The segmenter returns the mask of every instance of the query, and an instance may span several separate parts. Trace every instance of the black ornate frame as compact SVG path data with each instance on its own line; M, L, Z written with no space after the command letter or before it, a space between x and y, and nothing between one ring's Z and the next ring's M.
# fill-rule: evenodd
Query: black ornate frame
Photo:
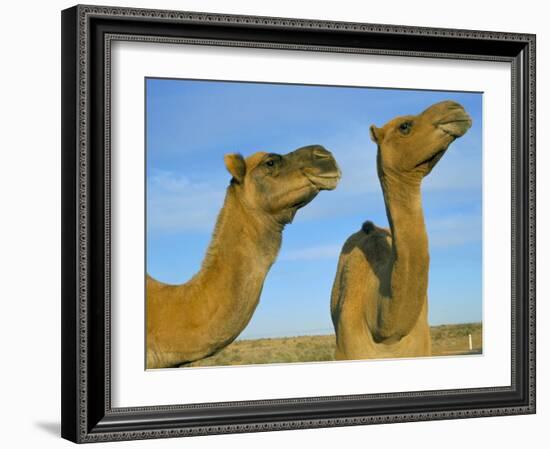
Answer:
M90 6L76 6L62 12L62 436L75 442L88 442L336 426L535 413L535 35L322 21ZM274 400L129 408L111 408L110 370L110 45L114 40L137 40L148 42L252 47L329 52L337 52L501 61L510 62L512 70L512 286L511 386L505 387Z

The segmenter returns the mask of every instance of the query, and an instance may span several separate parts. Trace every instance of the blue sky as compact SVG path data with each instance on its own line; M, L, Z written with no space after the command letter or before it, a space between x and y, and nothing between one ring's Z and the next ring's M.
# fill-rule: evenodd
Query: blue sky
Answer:
M383 227L388 225L375 165L376 147L369 138L369 125L381 126L396 115L417 114L435 102L450 99L460 102L473 118L473 126L467 134L454 142L447 153L423 183L423 204L430 242L429 317L431 325L481 321L482 315L482 94L478 93L246 83L158 79L146 79L147 175L147 271L158 280L170 283L184 283L199 269L230 179L223 162L223 154L237 151L246 156L257 151L286 153L304 145L319 143L332 151L344 175L336 191L321 192L308 206L299 211L293 223L285 228L281 252L266 279L260 303L251 321L239 338L253 338L332 333L329 307L330 292L342 243L368 219Z

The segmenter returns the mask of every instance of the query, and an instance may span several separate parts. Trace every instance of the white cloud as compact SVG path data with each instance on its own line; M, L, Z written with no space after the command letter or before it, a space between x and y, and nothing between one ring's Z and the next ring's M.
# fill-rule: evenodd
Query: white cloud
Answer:
M461 215L449 216L432 220L427 220L427 226L430 246L434 248L444 248L460 246L468 243L481 242L482 234L481 214L477 215Z
M468 133L451 144L449 148L443 157L434 169L432 173L426 177L423 183L423 189L425 192L450 190L477 190L481 191L482 183L482 146L480 136Z
M278 260L285 261L313 260L328 259L337 259L340 253L343 244L331 244L329 245L320 245L284 251L284 246L278 259Z
M440 218L427 220L427 224L430 247L435 248L448 248L481 241L481 217L477 215L456 215ZM335 260L339 257L344 241L340 243L334 244L318 245L301 248L285 250L284 244L278 259L279 261L309 261L333 259Z
M225 193L224 187L206 182L195 182L184 176L178 175L168 171L155 170L148 178L147 203L147 224L148 230L156 230L177 232L188 231L212 232L218 213L222 206ZM227 182L227 178L222 181Z

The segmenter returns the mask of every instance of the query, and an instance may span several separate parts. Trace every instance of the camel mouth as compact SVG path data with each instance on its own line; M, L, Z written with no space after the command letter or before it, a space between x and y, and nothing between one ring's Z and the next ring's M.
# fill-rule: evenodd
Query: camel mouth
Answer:
M472 119L468 115L464 113L457 117L447 120L438 122L437 127L447 134L454 138L458 138L465 134L472 125Z
M303 171L305 175L315 188L319 190L331 190L335 189L338 183L341 178L341 173L338 168L336 171L328 173L318 174L314 174L307 171Z

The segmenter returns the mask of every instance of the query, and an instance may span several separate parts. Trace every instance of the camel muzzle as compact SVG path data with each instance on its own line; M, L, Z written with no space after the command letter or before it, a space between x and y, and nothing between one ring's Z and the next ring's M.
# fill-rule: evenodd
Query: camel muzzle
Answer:
M468 113L465 110L462 105L453 101L443 101L432 106L423 112L423 114L434 115L434 125L452 137L457 138L464 135L472 125L472 120Z
M303 157L303 172L318 190L333 190L337 185L341 177L341 172L335 159L331 152L327 150L322 146L318 145L313 145L301 148L295 152L299 157Z
M465 112L462 114L456 114L454 117L438 122L437 126L442 130L453 137L456 138L463 136L468 130L472 125L472 121L468 114Z

